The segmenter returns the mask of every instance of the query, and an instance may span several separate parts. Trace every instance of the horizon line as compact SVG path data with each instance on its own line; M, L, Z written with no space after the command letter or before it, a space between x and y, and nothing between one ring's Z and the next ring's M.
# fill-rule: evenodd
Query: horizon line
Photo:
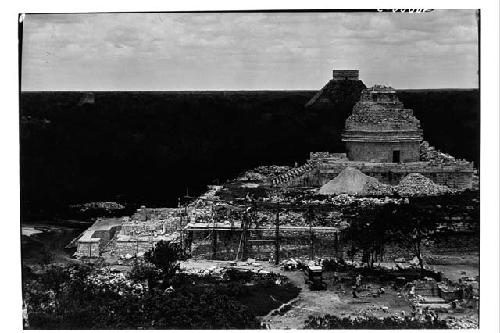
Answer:
M130 90L125 90L19 90L20 93L39 92L283 92L287 91L291 92L296 91L298 92L303 91L314 91L316 92L322 89L264 89L260 90L256 89L247 89L227 90L223 89L219 90L157 90ZM393 88L396 90L479 90L479 87L455 88L440 87L438 88Z

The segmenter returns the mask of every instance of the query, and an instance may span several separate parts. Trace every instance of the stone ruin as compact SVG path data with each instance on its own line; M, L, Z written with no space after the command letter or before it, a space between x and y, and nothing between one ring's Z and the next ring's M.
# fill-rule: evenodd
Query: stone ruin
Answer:
M440 152L423 140L423 131L420 126L420 122L414 115L412 109L405 108L403 103L399 101L394 88L382 85L376 85L362 90L360 99L354 106L352 112L346 120L342 140L345 144L346 153L331 153L327 152L311 153L310 158L304 167L295 168L296 172L288 172L284 175L279 175L274 177L270 185L283 187L296 186L321 187L336 177L344 170L349 167L355 168L367 176L375 178L381 183L397 187L401 180L410 174L419 174L439 186L444 186L454 191L459 190L471 189L475 183L476 171L471 162L455 158L451 155ZM324 88L309 101L308 106L314 104L327 96ZM424 195L445 191L426 191ZM329 85L336 80L330 80Z
M366 89L362 92L360 100L354 107L352 114L346 119L345 129L342 140L346 145L347 158L352 161L383 162L389 163L414 162L419 161L419 145L423 138L419 120L413 114L413 110L404 108L403 104L399 101L393 88L379 85Z

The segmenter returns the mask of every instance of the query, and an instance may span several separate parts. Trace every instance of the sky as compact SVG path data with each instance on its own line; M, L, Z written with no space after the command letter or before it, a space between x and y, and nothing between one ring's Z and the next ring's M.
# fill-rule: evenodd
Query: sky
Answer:
M177 91L182 90L318 90L330 79L332 69L360 69L360 77L367 86L375 84L388 84L397 89L478 88L478 32L475 10L437 10L429 13L165 13L28 14L24 16L23 35L21 86L22 91L78 90L103 91L148 90Z

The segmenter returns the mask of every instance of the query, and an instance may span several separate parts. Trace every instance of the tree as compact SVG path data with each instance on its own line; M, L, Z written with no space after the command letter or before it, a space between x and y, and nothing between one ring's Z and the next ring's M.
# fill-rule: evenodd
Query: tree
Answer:
M358 251L362 250L362 262L367 263L370 268L373 268L374 261L381 260L384 252L384 246L389 235L388 231L391 224L394 223L392 219L392 214L396 205L389 204L381 207L366 207L359 210L356 217L352 222L348 232L348 237L351 241L351 247L348 252L352 259Z
M400 207L395 211L394 218L400 222L398 223L391 223L391 230L394 235L396 240L403 246L410 250L418 260L421 271L423 271L424 267L422 248L423 241L431 238L436 229L436 216L424 206L412 205L405 205L404 207Z
M131 284L129 280L119 277L106 271L91 271L81 266L74 267L52 267L37 274L37 278L25 282L24 295L28 313L30 329L200 329L238 329L259 328L259 322L252 311L236 297L237 293L215 283L207 285L195 285L185 280L169 294L158 288L147 292L137 284ZM53 288L57 288L58 292L54 292Z
M135 282L147 281L150 292L156 285L157 282L161 276L161 272L156 266L149 262L136 261L133 266L129 274L130 279L131 279Z
M154 248L145 253L144 259L151 263L161 270L165 279L171 279L179 269L180 266L178 262L179 259L182 254L182 250L179 244L163 241L161 241L156 244Z

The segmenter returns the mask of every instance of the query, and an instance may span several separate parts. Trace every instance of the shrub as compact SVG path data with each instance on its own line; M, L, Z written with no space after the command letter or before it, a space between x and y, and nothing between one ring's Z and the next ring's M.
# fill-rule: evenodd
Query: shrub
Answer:
M154 265L163 272L164 278L171 279L179 269L178 259L182 256L182 251L181 247L177 244L164 241L161 241L156 244L154 248L145 253L144 257L146 261Z

